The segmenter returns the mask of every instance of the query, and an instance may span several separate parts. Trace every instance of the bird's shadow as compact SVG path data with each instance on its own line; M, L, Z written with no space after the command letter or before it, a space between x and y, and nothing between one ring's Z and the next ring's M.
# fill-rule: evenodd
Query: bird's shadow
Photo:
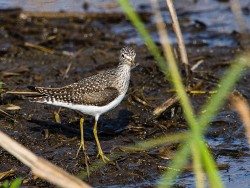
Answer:
M108 119L100 118L97 125L99 138L103 140L107 140L111 139L116 135L122 132L128 125L131 118L132 114L131 112L124 109L119 111L118 116L117 118L113 119ZM38 131L44 130L42 129L47 129L52 132L57 132L57 129L60 129L62 134L63 134L69 138L76 137L74 136L80 137L80 134L79 121L77 121L67 124L63 123L59 123L32 118L28 121L34 123L41 126ZM84 121L83 130L84 128L84 139L87 140L92 140L94 139L93 132L94 118L89 119L89 118ZM32 131L37 131L37 128L32 128Z

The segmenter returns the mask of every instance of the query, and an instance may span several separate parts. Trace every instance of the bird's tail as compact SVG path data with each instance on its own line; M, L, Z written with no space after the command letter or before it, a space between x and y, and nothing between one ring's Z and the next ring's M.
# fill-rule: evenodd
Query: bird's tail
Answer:
M27 99L32 102L45 103L47 103L53 101L53 94L59 89L55 88L54 89L50 88L46 88L40 87L28 86L28 89L32 90L30 91L7 91L6 94L12 94L21 96L25 99Z
M30 90L38 93L39 94L26 96L29 100L31 102L45 103L50 101L51 99L50 94L52 93L48 90L50 90L50 88L36 87L32 86L28 86L28 90L29 88Z

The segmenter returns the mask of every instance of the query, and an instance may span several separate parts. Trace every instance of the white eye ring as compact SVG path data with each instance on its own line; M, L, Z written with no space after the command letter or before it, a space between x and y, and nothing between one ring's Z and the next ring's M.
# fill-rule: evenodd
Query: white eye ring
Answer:
M122 58L126 57L124 55L124 54L121 54Z

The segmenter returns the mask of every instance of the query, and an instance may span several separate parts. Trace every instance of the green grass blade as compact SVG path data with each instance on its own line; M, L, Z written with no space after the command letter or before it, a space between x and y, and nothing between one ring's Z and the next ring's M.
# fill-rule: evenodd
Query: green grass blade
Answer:
M148 48L154 57L155 57L157 65L159 66L162 72L166 75L168 75L168 68L165 62L165 59L164 59L155 43L152 39L149 33L146 29L143 23L140 18L131 5L128 0L119 0L117 1L121 4L120 5L128 17L132 22L132 23L135 27L145 42Z
M204 142L201 141L199 147L200 147L201 155L203 160L204 166L206 170L208 177L210 185L210 187L215 188L223 188L224 186L222 181L221 180L219 172L216 164L215 161L212 156L210 152Z
M8 188L9 186L9 180L5 180L2 185L0 183L0 187L3 188Z
M20 187L22 182L22 178L16 178L11 184L9 188L19 188Z
M174 143L182 141L187 138L187 136L191 133L189 132L179 132L181 133L177 133L170 135L166 135L156 138L144 141L139 142L134 145L134 147L138 147L144 149L144 150L148 150L153 148L161 146L168 143Z

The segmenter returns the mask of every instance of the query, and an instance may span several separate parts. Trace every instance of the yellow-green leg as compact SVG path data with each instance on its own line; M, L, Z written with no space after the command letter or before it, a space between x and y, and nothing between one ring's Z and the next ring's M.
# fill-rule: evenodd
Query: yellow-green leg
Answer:
M97 157L101 157L104 162L110 161L104 154L101 147L98 137L97 130L97 126L98 118L100 117L96 116L98 117L95 117L95 122L93 131L94 135L97 145L98 149L98 153Z
M78 155L81 149L82 149L85 155L84 137L84 132L83 127L84 119L83 116L80 120L80 130L81 138L80 145L77 152L76 157L78 157Z
M85 150L84 141L84 131L83 126L84 120L83 116L80 120L80 130L81 138L80 145L77 152L76 157L77 159L80 150L82 149L85 157L85 164L87 169L87 173L89 177L90 172L89 174L89 165L88 167L89 158Z
M61 123L61 121L60 117L59 112L54 112L54 115L56 123Z

